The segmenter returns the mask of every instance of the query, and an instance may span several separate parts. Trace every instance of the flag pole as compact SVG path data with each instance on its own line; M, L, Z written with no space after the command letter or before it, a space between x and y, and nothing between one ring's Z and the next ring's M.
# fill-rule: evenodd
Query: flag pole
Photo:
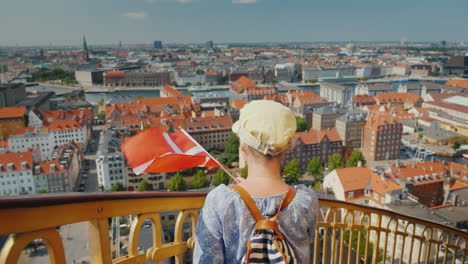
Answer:
M187 132L182 128L180 128L181 131L194 142L206 152L208 156L212 159L219 165L221 169L223 169L226 174L231 178L233 179L231 180L237 181L236 177L235 177L231 174L227 168L227 166L220 162L216 159L207 151Z

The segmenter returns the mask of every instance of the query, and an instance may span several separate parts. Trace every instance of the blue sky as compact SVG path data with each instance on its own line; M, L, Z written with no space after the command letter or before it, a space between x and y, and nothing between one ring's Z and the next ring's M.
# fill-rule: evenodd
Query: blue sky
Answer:
M156 39L164 42L197 43L212 40L217 42L338 41L358 40L371 41L398 41L404 38L408 41L468 41L468 0L289 0L48 0L0 0L0 45L46 45L50 43L58 45L77 45L81 43L82 34L86 35L89 44L132 43L149 43Z

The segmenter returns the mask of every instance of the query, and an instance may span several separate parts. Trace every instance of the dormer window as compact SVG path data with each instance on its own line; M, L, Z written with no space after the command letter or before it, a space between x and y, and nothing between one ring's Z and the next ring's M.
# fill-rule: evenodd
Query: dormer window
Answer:
M7 167L8 165L8 170L13 171L14 169L14 164L12 163L8 163Z
M28 162L24 161L22 162L21 163L21 168L23 169L27 169L27 163Z
M54 164L50 164L50 170L52 171L56 171L56 165Z
M34 173L36 173L36 174L41 172L41 167L38 165L34 167Z

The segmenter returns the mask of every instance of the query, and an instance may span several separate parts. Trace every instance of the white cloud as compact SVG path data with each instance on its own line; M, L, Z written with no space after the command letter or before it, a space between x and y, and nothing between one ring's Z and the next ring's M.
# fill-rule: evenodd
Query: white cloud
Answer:
M253 4L257 2L257 0L232 0L232 3L235 4Z
M149 15L145 12L128 12L121 15L130 19L135 19L139 20L144 19Z

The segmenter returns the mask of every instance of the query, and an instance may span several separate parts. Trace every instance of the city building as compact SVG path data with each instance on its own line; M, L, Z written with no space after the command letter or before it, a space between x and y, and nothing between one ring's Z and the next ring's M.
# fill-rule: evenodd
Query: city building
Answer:
M366 160L379 160L398 159L400 156L400 151L402 131L402 124L389 114L381 113L383 114L370 114L364 127L362 147L362 152Z
M310 160L317 156L323 164L327 163L329 156L335 153L342 155L344 151L342 144L342 140L335 129L315 130L311 129L306 132L297 132L292 140L291 149L286 153L284 158L281 163L282 167L289 163L292 159L296 159L301 170L305 171Z
M101 84L103 83L103 76L104 70L79 70L75 71L75 78L77 82L81 85L89 86Z
M13 83L11 84L0 84L0 107L11 107L16 106L17 103L25 99L26 97L26 87L24 84L20 83Z
M446 168L446 165L439 160L405 165L399 163L390 168L391 174L401 180L408 190L408 192L412 194L418 198L418 202L426 206L431 207L442 205L444 201L444 181L448 180L449 174Z
M409 109L415 107L419 107L421 106L423 101L421 97L421 96L409 93L382 93L375 96L374 97L375 100L377 105L403 105L404 109Z
M173 87L169 85L166 85L162 87L160 91L160 97L183 97L183 95Z
M50 160L46 161L34 163L34 170L33 168L35 188L38 192L41 191L47 191L48 193L52 193L69 192L73 191L73 183L69 182L68 173L64 165L65 164L61 164L56 160Z
M222 116L200 117L196 117L180 119L168 120L167 119L167 123L174 129L183 128L199 143L207 150L212 149L224 150L226 146L228 136L233 132L231 130L233 123L230 115L220 115Z
M154 49L159 50L163 49L163 46L162 41L154 41L153 45Z
M429 112L429 116L442 122L450 124L456 127L461 128L468 126L468 119L466 116L468 113L468 93L447 93L445 94L431 94L430 99L424 102L421 107L425 108Z
M213 49L214 47L214 43L211 39L209 42L208 40L205 44L205 48L208 49Z
M353 98L353 106L357 108L361 108L367 105L372 105L376 104L376 103L373 97L369 95L365 94L361 94L363 95L355 95Z
M355 89L355 95L368 95L372 97L382 93L390 93L394 92L393 87L392 85L387 83L370 84L364 83L357 84L357 85Z
M8 195L31 194L35 194L36 192L32 170L33 162L33 151L30 151L25 152L9 153L0 154L0 195Z
M125 177L126 173L126 166L125 166L123 154L120 149L122 142L120 134L120 128L115 130L107 130L103 131L99 139L98 148L96 155L96 168L98 184L102 190L110 190L113 185L118 182L122 183L123 186L127 186Z
M346 105L353 102L352 101L353 91L352 87L331 83L328 83L324 82L326 83L321 83L320 88L320 96L324 99L330 102L334 102L341 105Z
M324 178L323 187L325 189L333 192L337 200L353 202L359 204L368 205L381 208L385 205L402 199L406 199L407 194L407 190L401 186L392 179L383 174L379 175L367 167L352 167L350 168L343 168L337 169L331 172Z
M284 64L276 64L274 68L275 75L276 81L281 81L294 82L296 79L298 74L302 72L302 68L301 64L295 63L286 63Z
M17 128L24 128L26 124L27 120L25 120L26 111L26 107L22 106L18 107L4 107L0 108L0 137L8 136L9 134L14 134Z
M349 148L361 148L362 144L363 133L363 129L366 123L367 115L365 111L359 109L355 109L341 116L336 119L336 129L343 142L343 145Z
M315 81L319 80L323 81L346 80L356 80L356 70L353 66L321 67L313 65L308 65L303 67L302 71L303 81Z
M444 73L448 75L456 75L462 77L468 77L468 56L450 56L448 61L446 65L444 67Z
M327 106L320 108L316 109L313 113L312 124L312 128L318 130L326 129L335 128L336 119L342 116L347 113L346 109L341 108L333 105L334 106Z
M256 88L257 86L251 79L245 76L240 76L231 86L231 91L232 91L237 94L243 93L245 89L250 88Z
M56 120L54 121L49 121L46 127L51 135L53 141L53 145L51 148L62 146L71 142L81 143L83 146L87 146L88 142L88 135L87 131L86 124L81 124L74 120Z
M29 149L33 148L37 148L41 154L42 159L49 160L51 157L54 146L54 141L51 134L45 129L36 132L34 127L18 128L13 135L8 136L8 142L9 148L11 152L25 152Z

